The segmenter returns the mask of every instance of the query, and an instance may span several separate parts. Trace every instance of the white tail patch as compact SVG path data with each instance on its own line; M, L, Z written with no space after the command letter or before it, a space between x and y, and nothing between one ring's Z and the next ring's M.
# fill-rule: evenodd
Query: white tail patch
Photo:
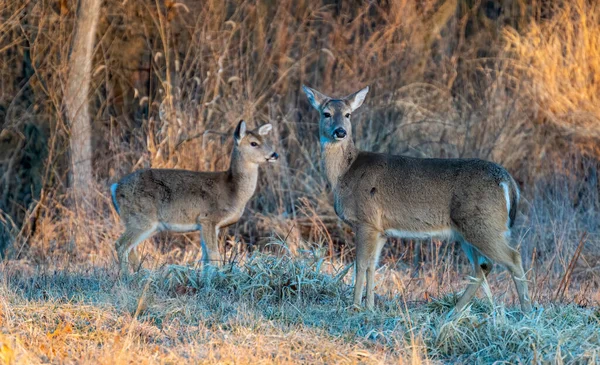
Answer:
M501 182L499 185L503 188L506 202L507 211L507 215L510 214L510 200L509 187L507 183L505 182ZM507 221L507 226L508 224L508 219Z

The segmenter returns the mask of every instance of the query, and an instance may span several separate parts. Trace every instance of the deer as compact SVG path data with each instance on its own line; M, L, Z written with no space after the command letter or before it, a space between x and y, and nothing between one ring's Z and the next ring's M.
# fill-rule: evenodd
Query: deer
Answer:
M272 124L265 124L253 130L247 130L246 122L241 120L233 133L234 141L228 170L215 172L201 172L178 169L141 169L126 176L116 183L110 185L113 205L125 228L124 232L115 243L121 277L126 277L128 273L129 256L131 251L132 263L140 262L133 249L143 241L160 231L181 232L200 232L203 267L218 266L222 259L218 245L218 235L220 230L238 222L242 215L248 202L257 188L259 165L278 160L279 156L266 137L272 129Z
M374 309L374 276L382 248L389 237L416 239L434 238L459 242L471 265L472 279L449 314L462 312L492 269L494 261L506 266L512 276L523 313L529 313L531 308L526 277L519 252L510 246L510 233L515 221L520 194L518 186L507 170L498 164L480 159L456 159L420 158L362 151L355 146L352 136L351 114L362 105L369 90L368 86L346 97L334 98L303 85L303 89L311 106L319 112L319 135L322 165L334 197L333 205L337 216L352 227L355 234L355 269L353 307L360 310L366 281L366 309Z

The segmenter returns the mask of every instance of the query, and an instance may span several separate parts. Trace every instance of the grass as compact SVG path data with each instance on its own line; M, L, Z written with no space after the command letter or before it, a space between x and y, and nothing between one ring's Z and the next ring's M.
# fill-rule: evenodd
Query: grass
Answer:
M543 303L529 316L523 316L516 306L498 300L498 284L508 278L504 275L492 275L490 285L496 296L479 298L461 315L448 318L455 299L453 294L447 292L439 296L423 296L422 290L405 291L409 281L427 282L430 272L424 272L416 280L408 273L385 267L379 271L375 311L357 311L350 308L351 278L347 266L331 264L314 252L297 257L255 254L239 263L225 266L208 274L191 266L166 265L154 270L143 269L126 282L116 281L115 266L105 267L82 266L52 270L36 269L13 262L4 263L1 268L0 303L0 358L7 363L176 363L180 362L213 363L488 363L499 361L514 363L594 363L600 359L600 311L591 307Z

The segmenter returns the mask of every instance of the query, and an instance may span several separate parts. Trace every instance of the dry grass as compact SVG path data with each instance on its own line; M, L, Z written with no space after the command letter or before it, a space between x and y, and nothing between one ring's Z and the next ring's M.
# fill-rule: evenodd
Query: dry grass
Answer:
M598 3L581 0L570 2L564 2L551 9L556 13L547 21L538 23L532 22L522 36L509 28L505 34L507 45L518 63L521 78L527 80L526 84L542 116L559 128L564 128L563 134L571 136L592 135L596 140L599 136L600 114L599 104L600 92L599 62L600 56L600 10Z
M517 308L486 297L476 300L470 308L458 317L448 319L447 315L455 300L454 296L426 296L419 284L411 286L410 282L427 283L435 273L427 272L418 279L388 268L380 269L376 310L372 312L355 312L349 307L351 287L346 283L350 278L343 266L330 263L314 253L307 253L301 258L258 254L208 275L190 267L168 265L154 271L142 270L128 284L116 281L113 267L76 267L49 271L19 267L12 263L2 265L0 316L0 354L6 363L173 363L180 362L225 363L490 363L496 361L531 363L561 362L568 363L596 362L600 353L600 312L574 305L540 304L531 317L524 317ZM494 275L489 283L496 295L508 275Z

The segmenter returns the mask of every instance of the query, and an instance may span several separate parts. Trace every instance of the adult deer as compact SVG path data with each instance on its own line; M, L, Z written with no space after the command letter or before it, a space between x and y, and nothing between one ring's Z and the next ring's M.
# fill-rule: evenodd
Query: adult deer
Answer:
M518 187L509 173L498 164L478 159L444 159L418 158L361 151L356 148L352 138L351 113L361 106L368 92L368 87L346 97L338 99L327 96L313 89L302 86L310 103L320 114L319 133L323 164L327 178L334 192L334 207L337 215L353 227L356 234L356 252L354 306L361 306L366 276L366 307L371 310L374 305L374 275L381 249L388 237L413 238L422 239L432 237L459 241L471 263L474 280L469 284L456 305L455 311L462 311L471 300L495 261L506 266L513 277L523 312L529 312L531 308L526 279L519 252L509 246L510 229L513 225L519 199Z
M240 219L247 203L256 190L258 175L258 166L265 162L277 160L279 156L265 137L272 128L271 124L266 124L252 131L248 131L244 121L240 121L234 133L234 142L229 170L214 172L200 172L172 169L143 169L130 174L111 186L111 190L113 203L125 227L125 231L117 241L116 246L121 276L126 275L128 270L129 252L144 240L159 231L185 232L200 231L204 264L218 264L221 260L218 245L218 236L219 230L235 223Z

